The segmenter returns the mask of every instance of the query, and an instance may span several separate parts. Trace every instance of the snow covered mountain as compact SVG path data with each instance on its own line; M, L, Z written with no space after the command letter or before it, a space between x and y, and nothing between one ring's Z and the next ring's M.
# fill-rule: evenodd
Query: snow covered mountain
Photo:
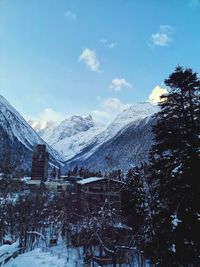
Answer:
M144 103L138 103L125 110L116 117L116 118L108 127L88 141L87 146L78 154L77 154L66 162L65 169L71 168L77 165L87 167L91 169L109 170L114 169L118 169L127 170L132 165L139 165L142 163L147 161L148 157L148 152L151 146L153 136L151 131L152 121L151 116L158 111L158 107L146 102Z
M151 116L158 110L156 105L154 106L147 102L143 102L145 103L139 103L135 104L129 108L124 110L123 112L119 114L111 124L99 134L94 136L89 142L90 149L85 156L86 159L88 157L96 151L98 147L109 140L110 140L116 135L124 128L126 128L129 124L133 124L133 122L136 126L139 122L147 117Z
M151 128L155 121L156 120L150 117L147 117L143 119L129 124L125 127L121 129L118 133L111 138L107 138L106 142L100 143L92 143L87 147L80 153L73 158L65 162L64 172L76 166L81 166L96 170L109 171L119 169L126 171L131 167L140 165L148 161L148 153L151 146L153 142L153 136Z
M147 102L135 104L118 115L112 123L106 127L95 126L91 116L84 117L78 116L73 116L65 120L58 125L48 127L38 132L43 139L47 142L62 155L66 162L65 169L72 167L76 165L105 170L117 168L127 169L128 163L130 168L130 165L128 158L134 158L130 164L137 164L147 160L147 151L151 144L152 135L151 132L151 123L149 118L156 112L158 111L158 107ZM114 157L119 159L119 157L125 149L120 146L120 144L124 143L124 137L130 134L130 139L126 138L127 148L126 147L127 154L124 153L123 158L127 164L114 160ZM137 132L141 132L139 138L137 136ZM130 144L135 144L134 149ZM144 151L144 156L142 160L142 154ZM118 140L116 145L114 140ZM128 150L128 147L133 148Z
M24 119L8 102L3 96L0 96L0 137L1 141L0 146L0 162L3 162L6 158L7 160L11 159L17 163L21 167L26 168L30 168L33 145L38 144L45 144L45 142L30 126ZM57 152L48 145L47 146L50 156L50 160L55 163L62 160L58 152Z
M81 132L84 132L88 130L92 127L94 127L94 123L91 116L83 117L74 115L62 121L58 126L51 125L45 129L41 130L39 133L44 139L49 141L48 142L49 144L54 145L67 137L68 138L77 134Z
M41 137L62 155L65 160L69 159L73 157L77 154L81 152L92 138L102 131L103 127L97 127L94 123L91 115L84 117L74 115L62 121L59 125L52 125L41 130L37 132Z

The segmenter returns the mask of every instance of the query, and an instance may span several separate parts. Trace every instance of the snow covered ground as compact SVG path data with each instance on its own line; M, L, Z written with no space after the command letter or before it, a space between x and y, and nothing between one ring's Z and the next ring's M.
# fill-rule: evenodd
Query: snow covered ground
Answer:
M0 261L1 267L2 265L5 261L6 260L10 257L14 255L16 253L18 253L19 247L19 240L16 241L16 242L11 245L7 244L2 245L0 248Z
M8 267L56 267L75 266L73 265L67 265L65 264L65 260L61 258L59 260L58 256L54 255L51 255L49 252L47 253L42 252L40 249L36 249L32 251L24 254L19 255L17 258L13 259L12 259L3 266Z
M40 249L38 248L32 251L18 256L17 258L13 259L6 263L2 266L0 267L83 267L84 263L76 258L77 256L74 250L71 253L69 258L67 257L63 258L58 252L57 256L56 253L51 254L50 252L44 252ZM129 266L129 264L122 264L120 265L124 267ZM136 261L134 267L139 267L139 265ZM150 267L151 266L147 263L146 262L146 267ZM114 265L107 265L107 267L111 267ZM95 262L94 266L96 267L98 266ZM118 263L117 266L119 266Z
M7 267L80 267L84 266L84 265L81 259L82 252L82 248L67 248L67 247L63 241L59 240L58 245L53 247L47 247L37 248L32 251L25 253L20 255L14 259L8 260L10 261L6 263L2 266Z
M19 255L17 258L11 260L3 265L5 267L79 267L83 266L83 265L82 261L78 260L77 259L77 254L75 250L69 250L69 252L65 254L62 254L62 252L56 252L53 250L46 252L43 251L39 248L27 253Z
M82 258L83 252L82 247L72 248L74 247L67 247L65 242L59 240L57 246L53 247L47 247L37 248L32 251L22 254L13 259L11 259L6 263L4 265L0 265L2 267L81 267L85 266ZM134 264L134 267L139 267L138 260L136 255L134 259L132 257L132 264ZM7 246L9 247L9 251L11 251L11 246L7 245L0 247L8 252ZM117 266L126 267L131 265L125 263L123 264L117 264ZM88 262L88 266L93 266L98 267L97 263L92 264L92 262ZM147 260L145 267L150 267L150 266ZM104 265L107 267L111 267L114 265Z

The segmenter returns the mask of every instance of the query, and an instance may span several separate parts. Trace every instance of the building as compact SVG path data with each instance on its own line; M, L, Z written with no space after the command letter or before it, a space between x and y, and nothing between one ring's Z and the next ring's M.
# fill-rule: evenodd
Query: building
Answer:
M47 191L53 193L58 193L71 192L72 190L72 186L69 182L61 180L55 180L51 181L47 181L43 183L42 184ZM38 190L41 186L41 182L40 180L32 179L30 180L25 182L25 183L31 192L34 192Z
M116 180L106 178L102 177L92 177L77 181L77 194L79 205L82 209L87 209L88 207L92 210L97 210L101 208L104 203L108 203L112 208L116 208L118 210L122 209L121 208L121 194L124 184L123 182Z
M32 162L31 179L34 180L39 180L46 181L48 176L48 153L46 149L46 145L40 144L39 144L34 147L32 158Z
M56 179L58 180L49 181L45 182L45 187L46 187L48 191L56 193L70 192L72 189L70 188L72 188L71 184L67 181Z

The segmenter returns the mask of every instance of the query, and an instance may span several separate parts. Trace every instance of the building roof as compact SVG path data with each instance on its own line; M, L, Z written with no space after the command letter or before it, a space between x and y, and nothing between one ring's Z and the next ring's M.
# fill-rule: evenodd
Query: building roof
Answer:
M77 181L77 185L78 184L82 185L94 182L97 182L103 180L109 180L113 182L124 184L124 182L118 180L105 178L106 177L88 177L90 178L86 178L79 181Z
M81 184L82 185L94 182L100 181L105 179L107 178L101 177L88 177L90 178L86 178L82 180L78 181L77 180L77 184Z
M32 179L32 180L27 181L27 184L32 185L40 185L41 184L41 180L36 180Z

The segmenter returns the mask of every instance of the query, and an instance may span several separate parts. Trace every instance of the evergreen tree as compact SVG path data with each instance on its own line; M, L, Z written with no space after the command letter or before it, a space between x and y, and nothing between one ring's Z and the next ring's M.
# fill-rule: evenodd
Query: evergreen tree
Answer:
M0 161L0 173L3 173L3 178L8 179L15 177L19 167L21 163L20 162L19 158L15 156L13 152L9 146L4 152L3 156Z
M52 180L56 179L56 176L57 174L55 166L54 166L50 174L51 179L54 179Z
M126 186L122 193L122 209L123 213L126 218L127 222L135 231L134 231L137 236L137 238L135 234L135 239L138 238L139 233L144 220L144 212L145 198L145 194L143 178L143 170L136 167L129 169L129 170L126 176Z
M57 173L57 179L61 179L61 169L60 165L59 165Z
M129 203L133 213L136 214L134 213L140 214L142 209L143 209L145 198L145 194L144 187L143 183L142 170L137 167L129 169L129 170L127 174L127 188L129 192Z
M148 221L152 223L150 228L148 224L147 237L148 243L153 258L156 259L158 266L166 267L170 266L200 266L199 258L200 246L199 226L200 222L198 217L200 213L200 191L199 176L200 170L199 166L200 158L199 152L200 142L199 138L200 134L200 81L196 74L190 69L184 69L178 66L165 82L169 90L167 95L161 97L160 110L156 115L157 122L153 129L155 136L155 144L152 148L150 155L150 175L152 199Z
M83 175L84 170L83 167L81 167L78 172L80 177L84 176Z
M72 171L73 176L77 176L78 174L78 166L75 166Z

